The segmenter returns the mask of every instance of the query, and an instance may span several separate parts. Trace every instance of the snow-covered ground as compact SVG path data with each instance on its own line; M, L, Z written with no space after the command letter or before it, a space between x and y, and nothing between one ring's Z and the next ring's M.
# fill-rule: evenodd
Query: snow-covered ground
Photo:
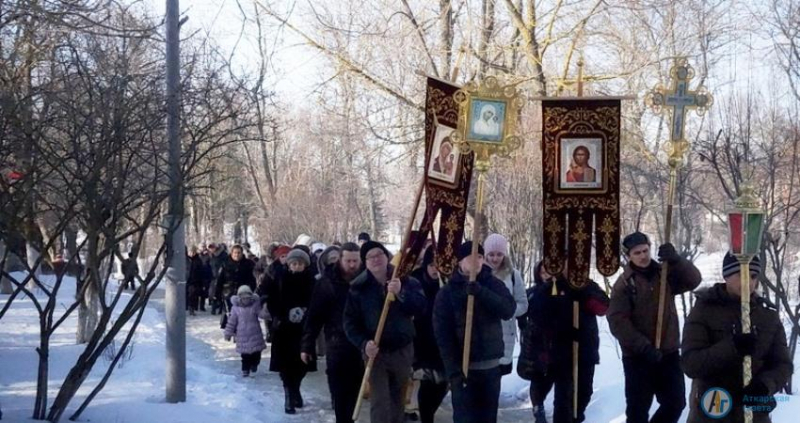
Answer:
M320 371L310 374L304 382L302 389L307 405L294 416L283 414L283 393L279 377L268 371L268 351L265 352L265 360L255 377L245 378L240 377L239 356L235 353L234 344L223 341L219 327L219 317L201 313L195 317L187 317L187 402L182 404L166 404L164 400L164 382L165 330L162 300L155 298L149 306L138 329L131 358L118 368L107 385L81 417L82 421L118 423L132 422L216 423L230 421L245 422L317 422L326 423L334 421L324 371L324 359L320 363ZM38 342L38 321L31 300L18 298L0 322L0 402L6 422L29 421L35 396L36 358L35 348ZM605 319L600 319L601 361L595 376L595 392L587 412L587 423L624 423L624 380L619 348L609 331ZM53 335L50 380L50 401L55 396L58 386L83 347L74 345L76 318L71 318ZM532 418L528 396L528 383L512 373L503 379L499 422L531 422ZM777 423L795 421L800 412L800 396L794 396L782 403L772 418ZM709 283L719 281L720 254L712 254L698 259L698 266ZM102 359L72 404L73 410L98 380L107 363ZM448 397L437 415L437 422L453 421ZM74 281L70 281L61 295L65 303L74 295ZM364 405L361 421L368 421L368 404ZM552 413L552 394L547 403L548 415ZM0 308L7 300L9 296L0 296ZM794 375L795 387L800 385L800 377Z

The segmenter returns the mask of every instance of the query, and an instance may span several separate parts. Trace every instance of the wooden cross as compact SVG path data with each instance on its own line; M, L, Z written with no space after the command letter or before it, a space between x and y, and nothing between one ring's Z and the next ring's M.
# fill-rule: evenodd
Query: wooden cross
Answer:
M701 116L713 104L713 98L703 86L694 91L689 90L689 82L694 76L694 71L686 58L677 58L670 72L671 78L671 89L667 90L660 85L650 92L645 100L657 113L664 109L670 109L672 113L670 140L673 144L682 144L685 140L684 133L686 113L691 109L696 109Z

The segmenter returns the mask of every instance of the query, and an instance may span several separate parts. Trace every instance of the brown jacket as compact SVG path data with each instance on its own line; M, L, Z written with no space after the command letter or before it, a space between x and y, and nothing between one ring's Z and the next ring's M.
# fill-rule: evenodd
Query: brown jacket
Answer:
M635 269L629 264L625 266L623 274L618 278L613 287L608 315L608 321L612 334L618 339L625 357L630 357L643 353L648 346L655 343L659 297L659 288L661 265L652 260L647 270ZM666 291L667 297L665 304L665 319L662 334L661 350L665 355L679 350L680 342L679 323L675 303L674 296L693 290L699 285L702 279L700 271L690 262L682 258L678 263L669 266Z
M741 307L739 299L731 296L727 293L725 285L721 283L697 293L697 301L685 324L682 346L682 367L687 376L693 379L690 401L690 412L688 423L714 422L731 423L744 421L740 404L742 384L742 358L737 354L733 341L734 328L740 328ZM752 357L752 368L753 380L761 380L773 396L787 383L793 371L784 329L775 306L754 294L751 311L751 323L758 338L755 353ZM699 399L709 389L715 387L725 389L732 397L734 407L725 419L710 419L699 407ZM770 423L769 415L765 413L754 413L754 423Z

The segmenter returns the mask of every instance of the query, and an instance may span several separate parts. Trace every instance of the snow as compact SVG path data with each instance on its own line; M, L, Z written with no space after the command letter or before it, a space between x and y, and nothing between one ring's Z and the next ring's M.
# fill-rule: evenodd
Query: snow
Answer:
M163 291L159 290L146 310L136 335L131 356L117 368L106 386L81 417L81 421L120 423L130 422L217 423L232 419L238 422L314 422L327 423L334 422L324 370L324 359L320 361L320 370L307 376L303 383L302 392L307 405L293 416L283 414L283 391L278 375L268 371L268 350L264 352L264 359L255 377L241 378L239 359L234 344L223 341L218 317L201 312L195 317L187 316L187 403L167 404L164 399L164 383L165 329L163 313ZM0 401L6 422L30 421L35 393L38 334L38 318L31 300L19 297L0 323ZM609 330L605 319L599 319L601 364L597 367L594 382L595 391L587 411L587 423L625 423L624 377L619 347ZM75 344L76 313L52 337L49 400L53 399L61 382L84 347ZM499 422L532 422L531 407L528 392L529 384L513 372L502 380ZM800 397L792 396L781 402L772 419L777 423L792 421L800 414ZM697 262L707 284L717 282L722 254L716 253L701 257ZM64 422L102 376L108 361L101 359L64 417ZM60 304L56 316L70 303L74 293L74 280L67 280L59 294ZM453 421L449 396L437 414L437 422ZM361 421L368 421L368 402L364 403ZM546 404L548 417L552 418L552 393ZM4 294L0 299L1 308L9 298ZM794 374L795 387L800 383L800 377ZM130 295L125 292L122 305ZM692 384L687 378L687 392Z

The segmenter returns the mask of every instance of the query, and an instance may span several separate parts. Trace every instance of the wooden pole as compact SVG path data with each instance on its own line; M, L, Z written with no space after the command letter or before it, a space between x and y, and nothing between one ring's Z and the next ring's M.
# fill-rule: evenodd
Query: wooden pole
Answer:
M471 260L473 260L473 268L470 273L470 277L469 284L476 283L477 275L480 270L475 265L477 258L480 233L480 227L483 216L484 188L485 171L479 171L478 176L478 185L476 194L477 200L476 215L473 230ZM470 294L467 299L467 307L465 333L462 362L462 371L465 378L468 376L470 357L474 310L474 296Z
M573 416L576 420L578 417L578 378L579 348L579 343L577 339L573 339L573 412ZM578 301L573 301L573 326L576 334L579 329L579 311L580 305Z
M742 333L747 334L751 333L750 305L751 296L750 291L751 280L750 275L750 256L741 256L736 258L738 258L740 265L741 291L740 295L741 301L741 315ZM748 355L743 358L743 388L751 383L752 377L752 357ZM753 410L749 408L744 408L744 419L745 423L753 423Z
M398 252L400 259L394 269L391 279L395 278L406 250L414 222L425 185L425 177L423 177L416 194L416 197L412 214L407 224L402 242L400 251ZM369 358L365 370L357 399L357 402L353 414L353 421L358 420L366 388L375 360L374 358ZM390 306L395 299L393 293L387 293L375 335L374 343L379 346L380 342L387 318Z
M659 286L659 300L656 331L655 348L660 350L662 340L666 298L667 276L669 268L668 262L662 262ZM668 192L666 217L664 243L671 243L671 236L675 195L677 180L678 162L671 160L669 165L671 165Z

